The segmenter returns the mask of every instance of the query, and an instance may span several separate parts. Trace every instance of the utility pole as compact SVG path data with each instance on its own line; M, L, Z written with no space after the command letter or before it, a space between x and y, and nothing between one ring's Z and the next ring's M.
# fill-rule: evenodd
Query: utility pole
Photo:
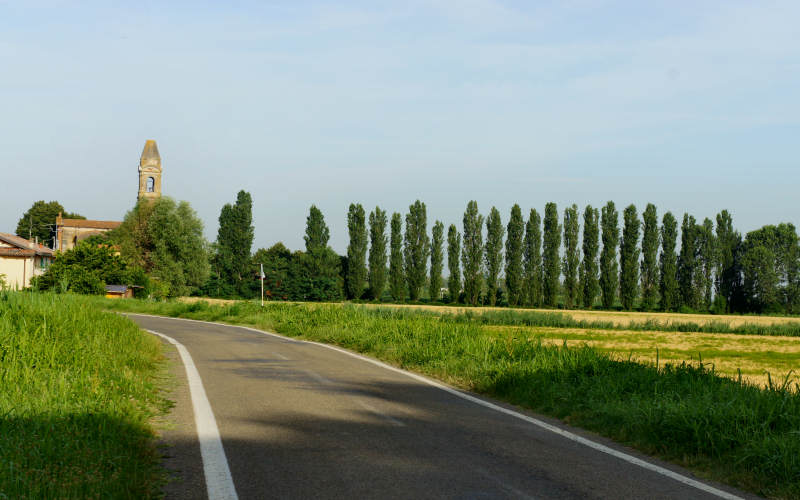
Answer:
M265 276L263 268L263 263L261 263L260 266L260 272L261 294L261 307L265 306L264 305L264 282Z

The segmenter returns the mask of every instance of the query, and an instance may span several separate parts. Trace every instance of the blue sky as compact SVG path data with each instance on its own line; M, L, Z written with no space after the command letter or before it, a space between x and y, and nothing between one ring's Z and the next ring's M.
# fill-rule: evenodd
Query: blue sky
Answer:
M20 216L36 199L59 200L66 208L91 218L120 220L136 200L138 158L146 139L157 139L164 162L164 194L190 201L205 223L208 238L215 239L219 209L243 188L253 193L257 248L282 241L291 248L302 248L305 217L312 202L321 208L331 228L333 248L343 253L347 243L346 210L351 201L403 213L416 198L427 203L429 219L459 224L467 201L475 198L484 214L495 204L506 220L512 203L540 209L548 202L602 205L611 198L618 205L656 203L660 212L691 213L701 220L727 207L741 231L784 221L800 225L797 196L800 179L800 37L797 33L799 2L670 2L444 0L391 2L120 2L0 1L0 164L3 170L0 231L13 231Z

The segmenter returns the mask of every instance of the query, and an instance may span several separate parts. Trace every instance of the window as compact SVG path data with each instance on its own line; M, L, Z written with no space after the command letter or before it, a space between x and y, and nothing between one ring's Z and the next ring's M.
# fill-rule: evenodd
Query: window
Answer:
M146 188L146 192L150 193L154 192L154 178L152 177L148 177L147 179Z

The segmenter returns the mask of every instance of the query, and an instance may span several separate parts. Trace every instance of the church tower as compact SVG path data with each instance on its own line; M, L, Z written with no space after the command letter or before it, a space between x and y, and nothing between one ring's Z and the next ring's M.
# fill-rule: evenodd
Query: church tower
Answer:
M147 140L142 153L138 169L139 173L139 190L137 200L147 199L149 200L161 198L161 179L162 171L161 160L155 140Z

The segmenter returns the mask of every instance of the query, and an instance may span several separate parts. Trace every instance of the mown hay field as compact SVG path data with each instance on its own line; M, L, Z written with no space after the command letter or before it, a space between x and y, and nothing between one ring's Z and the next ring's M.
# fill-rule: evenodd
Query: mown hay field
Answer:
M788 378L792 388L799 381L797 370L800 365L800 338L690 332L640 331L628 330L603 330L568 328L500 326L488 325L483 327L499 340L504 341L515 338L533 340L539 338L547 345L561 345L565 343L570 346L588 345L617 359L630 360L643 363L657 363L662 366L667 363L678 364L685 361L694 364L702 364L722 375L737 379L740 375L743 379L765 387L771 382L781 384Z

